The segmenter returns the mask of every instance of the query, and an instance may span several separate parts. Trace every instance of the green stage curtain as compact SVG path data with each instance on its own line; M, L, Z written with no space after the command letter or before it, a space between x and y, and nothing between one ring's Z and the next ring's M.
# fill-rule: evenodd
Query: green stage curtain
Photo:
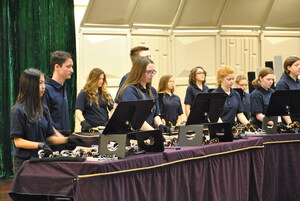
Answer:
M0 102L1 106L0 111L0 176L1 178L12 176L12 162L11 151L13 147L9 134L10 116L9 117L10 110L15 101L18 91L18 83L20 75L24 69L31 67L38 68L47 75L53 75L49 65L50 57L51 53L57 50L61 50L69 52L74 56L74 73L71 79L66 82L68 91L70 112L70 123L72 130L74 127L74 107L76 99L76 42L75 35L74 6L72 0L1 0L0 7L1 11L0 36L0 76L1 80L0 93L1 98Z

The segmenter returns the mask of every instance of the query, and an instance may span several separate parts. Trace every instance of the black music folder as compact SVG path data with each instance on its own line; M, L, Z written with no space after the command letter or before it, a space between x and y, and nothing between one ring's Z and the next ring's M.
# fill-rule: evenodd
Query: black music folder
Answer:
M227 95L224 93L198 93L194 99L193 103L190 110L190 115L189 115L187 120L186 125L199 124L211 122L217 122L223 110L223 108Z
M300 119L300 106L299 102L300 98L300 90L279 90L274 92L271 96L270 100L265 116L269 117L272 116L283 116L290 115L292 119L292 121L299 121Z
M119 103L114 112L112 116L109 120L104 130L103 129L103 134L126 134L135 130L140 129L143 124L151 112L152 109L155 103L153 100L139 100L135 101L125 101L119 102Z

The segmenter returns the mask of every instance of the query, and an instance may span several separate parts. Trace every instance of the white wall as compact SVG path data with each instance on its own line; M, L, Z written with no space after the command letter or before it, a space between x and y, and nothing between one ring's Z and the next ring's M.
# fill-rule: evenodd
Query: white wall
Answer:
M149 47L158 72L153 82L153 86L157 88L159 79L163 74L173 74L175 78L176 88L175 93L180 96L183 104L185 96L185 91L188 84L188 79L189 71L194 67L199 65L205 68L207 72L207 84L213 89L216 84L216 80L215 76L217 68L223 65L229 65L235 68L236 75L241 74L247 75L247 71L256 71L257 67L265 67L265 61L273 61L275 55L283 55L283 60L290 55L300 55L300 33L264 33L248 31L232 32L227 31L185 32L174 32L163 30L144 30L112 29L82 28L77 27L77 72L78 93L83 85L88 74L92 68L97 67L102 68L107 75L109 90L112 95L115 96L119 82L122 76L130 71L131 65L129 54L131 48L140 45ZM76 25L79 26L79 20L81 20L85 8L83 7L75 7Z

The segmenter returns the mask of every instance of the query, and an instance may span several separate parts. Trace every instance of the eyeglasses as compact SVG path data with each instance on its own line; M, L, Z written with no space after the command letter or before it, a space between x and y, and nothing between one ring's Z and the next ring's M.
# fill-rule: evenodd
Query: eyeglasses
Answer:
M206 74L203 72L198 72L195 74Z
M152 75L154 76L157 72L156 70L152 70L144 72L149 76Z

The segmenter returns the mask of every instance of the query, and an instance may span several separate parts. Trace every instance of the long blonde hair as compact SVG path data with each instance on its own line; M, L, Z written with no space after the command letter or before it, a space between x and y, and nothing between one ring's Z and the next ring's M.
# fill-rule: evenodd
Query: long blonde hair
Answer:
M142 79L144 73L146 73L146 69L149 64L154 64L154 63L151 59L144 57L140 57L136 59L126 80L120 89L118 94L117 95L118 98L120 98L125 89L128 85L136 85L140 83ZM154 97L151 89L149 92L150 97L153 99ZM151 87L151 83L146 84L150 87Z
M103 82L102 86L98 89L101 89L102 93L102 100L107 102L109 106L111 103L112 105L112 98L108 91L107 90L106 86L107 86L106 76L104 72L104 71L99 68L93 68L89 74L88 78L84 87L82 90L83 91L87 92L90 99L90 104L91 106L94 101L99 107L98 96L98 91L97 93L99 78L102 74L104 75Z

